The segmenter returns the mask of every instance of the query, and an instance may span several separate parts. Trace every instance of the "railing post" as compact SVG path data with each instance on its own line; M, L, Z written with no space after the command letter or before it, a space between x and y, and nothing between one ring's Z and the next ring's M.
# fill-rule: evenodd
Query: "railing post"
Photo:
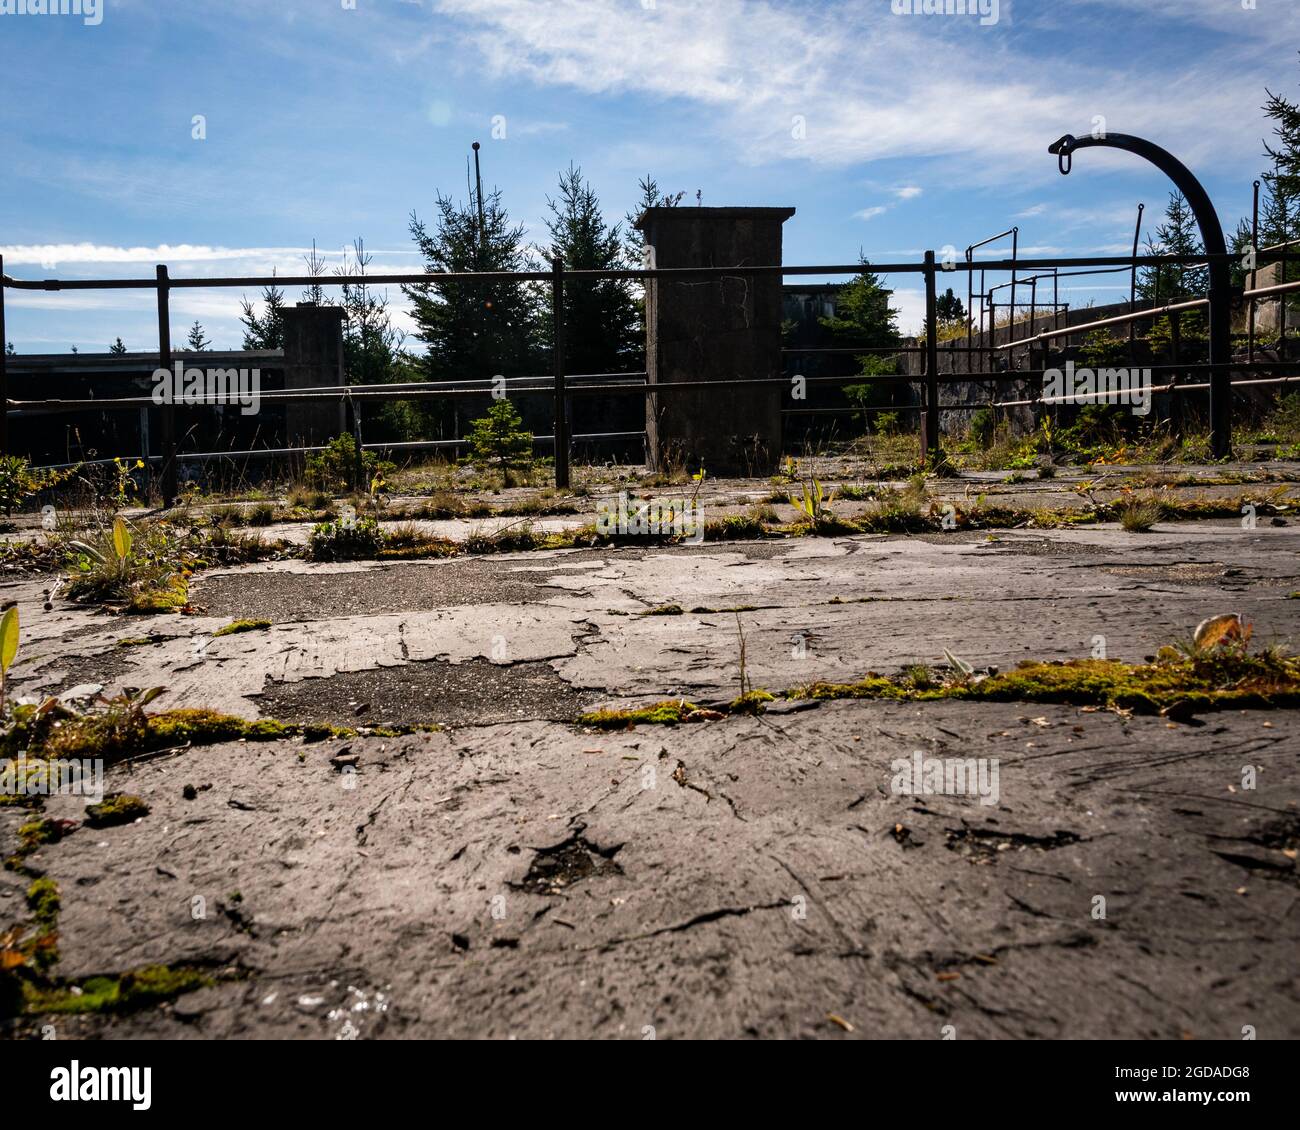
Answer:
M8 416L7 352L8 346L5 325L4 290L3 281L3 255L0 255L0 455L9 455Z
M554 440L555 484L556 488L568 488L570 484L569 443L565 382L564 337L564 266L562 257L557 256L552 263L553 366L554 376Z
M173 388L173 397L169 397L161 407L160 423L162 462L160 485L163 507L168 506L178 495L178 458L175 407L172 401L177 390ZM159 369L170 372L172 365L172 354L170 334L168 269L164 264L156 267L159 338Z
M941 458L939 424L937 305L935 252L930 250L925 253L926 323L926 340L925 373L922 421L922 460L936 465Z

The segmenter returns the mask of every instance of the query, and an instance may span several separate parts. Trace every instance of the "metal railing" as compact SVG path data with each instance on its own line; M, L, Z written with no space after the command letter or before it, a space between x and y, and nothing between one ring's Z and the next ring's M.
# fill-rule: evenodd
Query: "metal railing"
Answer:
M917 345L879 348L889 354L924 356L923 373L805 377L809 384L909 384L918 389L922 454L934 460L941 456L940 412L976 406L939 403L939 384L1017 381L1043 372L1041 368L1008 371L991 367L994 354L1045 345L1055 339L1210 305L1210 299L1196 299L1072 326L1060 326L1014 341L996 344L997 325L990 324L987 343L977 344L967 332L967 357L987 353L989 370L941 373L936 304L940 277L965 271L972 296L975 271L981 273L981 298L988 273L1009 272L1012 290L1045 277L1169 266L1192 266L1239 258L1232 255L1171 255L1019 258L975 260L971 245L963 260L939 262L932 250L919 262L581 270L570 270L557 258L549 271L382 274L335 280L312 275L199 278L172 278L166 265L159 265L153 278L58 280L20 280L4 275L0 256L0 342L5 341L5 291L154 290L158 306L158 369L171 369L170 294L181 289L365 285L445 286L455 284L550 284L552 331L552 372L544 377L514 378L516 391L552 395L554 412L555 482L560 488L569 485L571 445L575 439L637 436L642 433L569 434L568 409L571 398L592 395L640 395L647 398L694 391L791 386L784 375L717 381L650 382L645 373L566 375L563 312L567 284L608 279L668 283L742 277L852 276L866 269L877 275L923 275L927 331ZM463 382L340 385L263 392L260 398L274 403L331 400L345 403L482 396L492 385L478 380ZM1224 391L1236 384L1287 383L1292 376L1232 381L1231 373L1253 374L1274 368L1297 368L1293 363L1254 361L1254 304L1300 290L1300 282L1235 292L1251 305L1250 359L1242 363L1146 365L1211 375L1212 413L1219 428L1232 419ZM8 409L0 415L0 452L9 453L9 415L19 413L125 410L153 404L152 397L120 397L96 400L10 400L6 359L0 351L0 396ZM222 457L223 451L183 455L178 451L175 404L160 406L162 454L148 457L161 465L162 493L168 500L176 496L180 460ZM464 440L365 445L370 448L418 450L459 445ZM788 354L868 354L871 348L787 349ZM1286 262L1300 257L1281 248L1258 252L1258 262ZM1208 387L1170 382L1159 391L1179 393ZM1224 371L1230 376L1225 386L1212 379ZM295 453L315 449L299 447L273 450ZM1046 403L1041 397L1006 404ZM203 396L195 404L220 403Z

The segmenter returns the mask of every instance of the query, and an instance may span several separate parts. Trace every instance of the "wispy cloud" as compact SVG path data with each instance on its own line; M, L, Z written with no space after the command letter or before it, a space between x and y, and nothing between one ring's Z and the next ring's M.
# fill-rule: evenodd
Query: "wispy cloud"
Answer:
M440 14L455 18L466 44L480 54L492 72L601 95L642 94L675 103L692 102L713 108L714 130L751 162L795 157L835 166L894 157L975 158L993 170L970 169L967 174L1004 177L1026 168L1046 170L1045 145L1071 125L1081 130L1100 114L1115 128L1155 133L1188 155L1253 154L1259 146L1240 129L1240 109L1258 104L1262 75L1251 67L1223 65L1243 45L1236 41L1183 58L1177 70L1094 53L1083 65L1067 53L1015 36L1013 20L989 29L959 21L892 18L888 3L834 2L822 5L813 21L803 8L759 0L676 0L647 9L617 0L559 3L548 0L435 0ZM1190 14L1228 29L1247 25L1213 15L1211 0L1202 0ZM1275 30L1296 20L1253 13ZM1170 0L1159 7L1172 20L1184 4ZM1108 5L1136 7L1139 0L1104 0ZM1063 83L1060 63L1069 61L1071 81ZM805 128L790 128L797 114Z

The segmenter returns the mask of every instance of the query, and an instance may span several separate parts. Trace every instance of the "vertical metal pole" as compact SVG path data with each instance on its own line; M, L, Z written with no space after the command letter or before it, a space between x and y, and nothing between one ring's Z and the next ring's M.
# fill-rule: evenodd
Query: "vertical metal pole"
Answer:
M1170 339L1171 359L1175 368L1170 370L1170 384L1177 386L1180 372L1177 367L1181 362L1181 327L1179 311L1172 311L1170 315ZM1181 441L1183 434L1183 407L1180 394L1175 389L1171 389L1171 415L1173 436Z
M1255 180L1253 184L1253 201L1251 246L1252 258L1259 252L1259 210L1261 181ZM1252 364L1255 360L1256 334L1256 319L1257 299L1252 297L1248 304L1248 340L1249 360ZM1250 278L1250 289L1257 289L1257 270L1252 270Z
M1137 278L1137 257L1139 248L1141 227L1144 210L1144 203L1139 203L1132 247L1132 259L1129 314L1135 311ZM1136 328L1136 321L1130 320L1129 325L1130 359L1135 344Z
M3 255L0 255L0 455L9 455L8 418L7 352L8 346L5 324L4 289L3 280Z
M1287 295L1284 291L1278 298L1279 310L1279 330L1277 358L1280 362L1286 359L1287 320ZM1279 193L1276 198L1281 211L1281 224L1280 229L1284 241L1289 228L1289 222L1287 212L1287 197ZM1283 257L1280 261L1280 267L1277 283L1289 282L1288 261L1289 249L1284 242L1281 251Z
M168 506L178 495L178 458L175 408L173 403L167 402L162 406L160 420L162 464L160 485L163 505ZM159 369L171 371L172 367L172 355L169 319L169 294L168 269L164 264L156 267L159 338ZM181 390L172 388L173 396Z
M483 269L482 256L486 246L485 212L483 200L481 175L479 159L480 144L476 141L472 143L475 168L476 196L479 224L479 250L480 254L478 263L479 269Z
M926 321L926 353L922 424L922 460L934 466L941 459L939 429L937 292L936 287L935 254L932 249L925 253Z
M351 411L352 432L354 440L354 467L353 471L356 482L356 490L364 492L368 492L369 485L366 481L364 462L361 411L360 402L348 396L347 400Z
M1036 324L1037 294L1038 280L1038 276L1036 275L1031 278L1031 297L1029 326L1028 337L1033 338L1035 334Z
M1012 261L1013 265L1011 273L1009 315L1007 335L1009 343L1015 339L1015 308L1017 296L1017 272L1015 267L1018 257L1018 226L1014 226L1012 230ZM1012 350L1007 350L1007 359L1009 366L1014 367L1014 358ZM996 343L996 333L993 341Z
M567 398L565 392L565 370L564 349L565 344L564 301L564 267L562 257L556 257L552 264L553 367L554 375L554 429L555 484L557 488L568 488L570 484L569 443L567 420Z
M973 304L974 295L973 290L974 286L973 281L974 273L972 268L973 254L972 246L968 246L966 253L968 288L968 298L966 306L967 326L966 347L967 374L974 372L974 367L972 362L974 317ZM980 331L983 331L982 296L981 297Z

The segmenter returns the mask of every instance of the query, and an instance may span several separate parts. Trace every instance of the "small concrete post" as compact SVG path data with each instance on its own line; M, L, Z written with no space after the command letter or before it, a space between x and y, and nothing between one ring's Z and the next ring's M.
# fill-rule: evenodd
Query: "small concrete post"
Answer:
M646 284L646 348L648 381L651 387L699 381L776 380L781 376L782 281L779 273L681 279L649 278ZM677 463L713 474L771 474L781 455L783 390L775 383L730 389L696 389L647 396L646 421L648 460L653 471ZM783 225L795 208L654 207L646 210L634 226L645 235L652 269L781 265Z
M283 328L284 340L283 378L285 390L338 386L345 384L342 326L345 312L339 307L300 303L284 310ZM316 445L348 431L345 402L341 398L286 402L286 441L290 444Z

